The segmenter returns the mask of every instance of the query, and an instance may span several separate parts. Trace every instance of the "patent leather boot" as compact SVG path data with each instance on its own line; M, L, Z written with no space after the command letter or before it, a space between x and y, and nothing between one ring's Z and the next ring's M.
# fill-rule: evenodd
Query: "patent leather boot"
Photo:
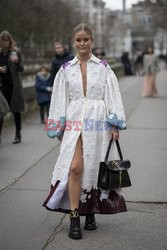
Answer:
M75 211L71 211L70 216L70 228L69 237L73 239L81 239L82 237L82 235L80 225L80 218L79 214L78 209L73 210Z

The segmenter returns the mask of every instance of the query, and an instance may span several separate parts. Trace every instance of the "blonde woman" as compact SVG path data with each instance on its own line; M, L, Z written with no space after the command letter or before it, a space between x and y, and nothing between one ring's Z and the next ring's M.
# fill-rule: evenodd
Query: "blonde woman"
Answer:
M73 45L77 54L74 59L64 64L60 69L54 81L49 118L48 135L53 138L57 136L61 143L60 153L54 169L50 194L45 201L43 205L49 210L62 212L70 214L70 226L69 237L73 239L82 239L82 234L80 224L80 216L86 216L84 230L95 230L97 227L95 218L95 214L112 214L127 211L124 197L114 190L109 192L99 189L97 185L99 162L104 160L110 138L118 141L119 135L119 130L126 128L124 110L118 84L117 79L107 62L99 59L91 53L93 42L93 37L91 29L85 24L80 24L74 29L73 36ZM59 131L51 131L57 126L58 121L62 126ZM113 127L109 132L105 126L106 121ZM115 151L115 143L112 149L113 155Z
M14 119L16 128L15 137L12 144L16 144L21 142L21 111L24 111L24 102L22 84L20 74L24 69L22 63L22 59L20 51L16 46L16 44L11 34L7 31L4 31L0 33L0 88L2 92L2 93L7 101L10 108L10 111L13 112ZM0 122L0 135L1 133L3 123L3 119L1 119Z
M158 93L156 85L156 75L159 69L157 58L153 53L154 53L153 49L150 45L147 49L145 56L144 54L143 63L143 68L145 76L144 77L143 91L142 96L145 97L149 97L158 96Z

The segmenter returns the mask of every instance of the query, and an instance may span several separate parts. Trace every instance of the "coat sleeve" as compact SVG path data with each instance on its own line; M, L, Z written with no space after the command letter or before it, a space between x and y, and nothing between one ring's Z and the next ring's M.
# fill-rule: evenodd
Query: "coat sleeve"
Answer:
M66 82L65 75L65 69L62 67L61 67L56 76L54 80L53 90L52 92L50 108L49 112L48 123L47 131L48 137L52 138L61 136L63 134L65 127L66 117L66 113L69 102L68 89L68 83Z
M107 112L107 122L111 125L116 127L121 130L124 129L126 129L126 125L124 109L121 96L117 78L116 77L114 73L111 69L109 65L107 64L106 82L104 98L106 104Z

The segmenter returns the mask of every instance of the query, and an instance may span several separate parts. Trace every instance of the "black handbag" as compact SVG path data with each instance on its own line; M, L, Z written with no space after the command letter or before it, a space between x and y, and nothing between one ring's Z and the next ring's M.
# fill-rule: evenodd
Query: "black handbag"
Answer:
M116 143L118 151L120 158L120 160L114 160L108 161L108 158L111 147L112 142L112 138L109 143L109 144L104 162L100 162L99 169L98 177L98 181L97 185L98 187L106 190L110 190L115 189L127 187L131 186L131 183L130 178L128 172L129 167L130 169L131 164L129 160L123 160L123 158L120 146L118 141L116 139Z

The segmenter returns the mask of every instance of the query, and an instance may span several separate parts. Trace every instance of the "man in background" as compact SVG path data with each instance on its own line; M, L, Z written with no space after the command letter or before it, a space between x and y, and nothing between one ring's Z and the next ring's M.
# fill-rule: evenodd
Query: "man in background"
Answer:
M69 52L68 53L65 49L62 43L60 42L55 42L54 45L54 50L55 56L52 61L51 69L51 73L49 81L49 85L52 86L53 86L54 79L61 66L66 62L73 59L73 54L72 56Z

